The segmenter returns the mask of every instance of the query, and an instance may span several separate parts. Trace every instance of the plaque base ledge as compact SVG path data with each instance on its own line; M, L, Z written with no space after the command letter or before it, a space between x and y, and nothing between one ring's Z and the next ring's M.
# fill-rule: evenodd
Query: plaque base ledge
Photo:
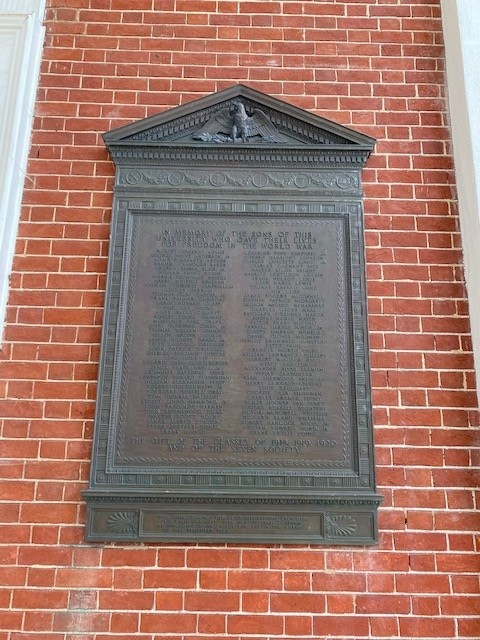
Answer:
M112 491L108 493L90 490L83 492L87 505L86 540L92 542L182 542L211 543L218 542L274 544L371 545L377 543L377 510L382 497L375 493L332 495L273 496L267 494L260 496L207 495L163 492L149 495Z

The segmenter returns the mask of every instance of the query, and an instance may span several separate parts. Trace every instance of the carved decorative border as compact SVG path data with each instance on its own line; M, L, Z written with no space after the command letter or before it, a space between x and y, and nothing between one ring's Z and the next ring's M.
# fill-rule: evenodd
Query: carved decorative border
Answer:
M190 189L207 189L219 192L235 189L240 190L246 189L264 191L273 190L297 190L307 192L333 193L353 195L359 195L359 177L357 172L339 171L335 172L319 171L315 172L283 171L256 171L237 169L224 170L206 169L185 170L164 168L140 168L120 167L117 176L117 184L122 187L129 187L145 189L160 187L165 190Z
M162 147L134 145L116 145L112 143L109 147L113 159L118 165L135 166L141 166L170 163L186 166L197 165L207 163L213 166L225 166L225 163L260 167L265 166L265 152L258 148L232 144L228 147L210 147L201 145L178 147ZM358 169L364 165L369 155L369 151L322 147L314 151L310 148L282 148L268 149L272 163L281 165L293 169L300 167L312 167Z

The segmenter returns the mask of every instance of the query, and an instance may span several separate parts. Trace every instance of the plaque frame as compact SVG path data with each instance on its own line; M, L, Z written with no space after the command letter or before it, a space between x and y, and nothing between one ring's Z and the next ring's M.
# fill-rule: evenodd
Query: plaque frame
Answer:
M376 492L375 483L364 254L361 171L376 142L369 137L244 86L239 85L104 134L104 139L116 166L111 235L90 483L83 495L87 504L86 540L90 541L153 542L185 541L365 545L377 542L377 510L382 498ZM274 465L255 464L255 456L245 464L191 464L188 458L126 460L120 456L115 443L123 438L122 407L129 406L129 397L122 385L129 361L125 357L125 346L137 330L132 321L132 234L142 235L142 224L189 219L223 221L228 226L240 221L260 225L271 219L277 229L294 223L335 224L343 230L342 248L345 254L344 287L346 314L346 371L350 384L341 399L349 405L348 438L351 443L349 464L323 464L311 459L297 465L293 458ZM248 125L235 125L239 104Z

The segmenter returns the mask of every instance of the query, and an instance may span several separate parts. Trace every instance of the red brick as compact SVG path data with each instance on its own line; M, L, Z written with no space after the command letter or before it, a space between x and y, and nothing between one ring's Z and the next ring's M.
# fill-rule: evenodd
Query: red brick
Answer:
M146 613L142 614L140 622L140 631L148 633L161 633L165 634L172 633L193 633L196 629L196 615L189 613L167 613L160 612L156 613Z
M164 590L166 591L158 591L155 595L155 609L158 611L177 612L183 609L184 592L182 591Z
M39 567L30 567L28 570L28 577L27 584L33 586L51 587L55 581L55 574L56 570L55 568Z
M458 631L459 635L469 638L477 638L480 621L480 617L471 617L473 618L458 619Z
M452 585L452 589L454 593L472 594L476 594L478 591L478 584L479 578L475 575L454 575L451 577Z
M262 615L258 614L253 616L241 615L229 615L227 618L227 633L232 634L250 635L251 634L272 634L279 635L283 633L283 621L282 616L276 615Z
M437 530L470 531L478 531L478 523L479 517L477 512L473 512L471 513L463 511L459 511L455 512L440 512L435 514L435 527Z
M271 567L274 569L302 569L319 570L325 568L325 552L321 550L300 550L296 549L288 550L277 550L273 549L270 554L271 560Z
M95 632L108 631L110 619L109 614L100 612L92 611L87 612L79 611L64 611L55 613L53 628L58 631L71 628L75 628L76 632L82 632L91 633Z
M275 593L271 593L271 611L274 612L316 613L323 613L325 610L325 596L320 594L294 593L285 594Z
M392 424L402 426L402 425L439 426L441 423L441 415L439 410L435 409L421 409L417 408L413 409L396 409L394 408L390 410L390 416Z
M285 591L309 591L311 586L311 574L308 572L286 572L283 577L283 587Z
M326 600L327 604L327 613L332 614L334 613L339 614L352 614L354 611L354 596L345 594L329 594Z
M77 513L77 506L74 504L62 504L46 502L42 504L23 504L21 512L21 521L26 522L39 523L43 522L51 524L74 521Z
M140 617L138 613L130 613L123 611L119 613L113 613L111 617L111 626L110 630L114 633L119 634L121 633L130 634L136 633L139 625L139 617Z
M393 594L379 594L365 595L359 594L356 598L356 613L377 614L404 614L410 612L410 600L408 596L405 596Z
M206 589L218 591L222 591L226 590L227 586L227 575L225 571L216 571L211 569L207 569L207 570L199 572L199 578L198 582L201 589Z
M407 450L398 448L393 451L393 459L394 463L403 466L436 466L434 467L442 466L443 460L443 450L424 447L411 447Z
M439 380L437 372L405 370L394 370L392 371L388 371L388 386L405 388L412 387L416 389L434 387L438 386Z
M53 624L54 614L51 612L30 611L26 611L24 615L25 615L23 627L24 631L36 631L40 632L51 631L53 628Z
M430 616L422 617L415 617L411 616L407 618L400 618L400 635L406 637L420 637L422 638L455 637L455 624L453 619L444 617L436 619Z
M228 589L245 591L252 590L258 591L263 590L273 591L282 589L283 576L280 571L230 571L228 574Z
M472 557L468 555L464 555L460 553L442 553L437 556L438 570L447 573L467 573L478 572L480 567L480 561L477 556ZM471 539L471 535L467 537Z
M227 612L234 611L238 611L240 606L240 598L239 594L224 592L213 592L203 593L187 592L185 595L185 605L188 610L193 611L223 611Z
M372 617L370 620L370 626L372 635L377 636L380 638L391 638L399 636L399 625L397 617Z
M4 629L12 632L16 630L21 630L22 626L22 613L13 611L4 611L0 619L0 630Z
M369 573L367 576L367 592L372 593L389 593L394 591L394 576L384 573Z
M117 589L116 590L102 591L99 594L99 609L116 610L152 610L155 596L153 592L143 591L121 591Z
M208 549L187 549L187 562L189 567L219 567L221 568L240 567L240 550L232 549L217 549L212 548Z
M409 559L407 553L393 553L385 551L376 553L354 554L354 567L356 571L394 572L403 571L408 571L409 563Z
M413 574L405 575L399 575L395 578L396 582L397 591L401 593L411 593L415 594L428 593L436 594L449 593L450 589L449 576L431 573L427 575L423 574L417 575Z
M314 591L327 592L333 591L342 592L349 592L364 591L366 587L366 579L365 575L350 573L337 572L335 576L335 582L331 581L329 573L315 572L312 579L312 583Z
M204 614L199 618L198 625L198 632L202 634L221 634L225 632L226 621L224 614Z
M112 583L112 569L101 569L89 567L88 569L66 568L60 568L57 573L56 582L57 585L63 587L75 587L108 588Z
M193 570L175 570L175 571L163 569L146 569L143 571L144 581L144 587L148 589L153 588L158 589L169 588L190 589L195 588L197 581L197 572Z
M58 589L54 591L50 589L46 590L36 588L29 590L15 590L13 594L12 603L13 608L18 609L62 609L66 608L68 601L68 591Z
M248 549L244 549L242 552L242 568L260 569L268 567L269 559L269 555L266 550Z
M33 441L29 442L24 440L20 440L5 440L0 443L0 454L2 459L27 458L37 457L39 448L38 446L38 442Z
M259 592L252 591L248 592L242 593L242 612L263 613L268 612L270 608L270 597L268 592Z
M466 391L449 389L451 390L430 390L427 392L428 400L431 405L450 407L468 407L475 408L477 405L477 398L474 391Z
M477 486L478 482L477 474L470 470L458 469L432 469L433 486L444 487L465 487L463 488Z
M328 637L332 636L336 638L347 637L351 636L356 638L361 637L368 637L369 633L369 625L368 618L363 616L347 616L343 617L337 616L319 616L314 618L313 625L314 633L318 637Z
M441 533L430 533L422 532L421 536L416 533L401 532L394 535L395 548L401 550L408 550L437 551L441 551L446 550L446 536Z
M23 567L4 567L0 566L0 585L7 587L10 586L24 586L27 573L27 569Z
M58 460L52 461L44 460L40 462L29 461L25 465L25 477L35 479L53 479L76 480L79 476L79 468L78 463L61 461L60 463Z
M449 596L441 596L440 603L441 613L444 615L467 616L476 615L476 616L480 615L480 599L476 596Z
M102 555L102 566L125 567L138 566L146 568L155 564L156 553L154 549L127 549L105 548Z
M438 596L432 596L422 597L416 596L412 601L412 611L414 614L421 615L438 616L440 613L440 605Z

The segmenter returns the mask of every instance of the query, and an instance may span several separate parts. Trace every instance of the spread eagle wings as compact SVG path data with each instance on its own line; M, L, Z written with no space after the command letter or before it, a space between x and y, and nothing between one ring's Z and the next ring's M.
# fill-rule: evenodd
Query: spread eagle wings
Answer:
M283 143L287 141L285 137L281 135L265 113L259 109L254 109L253 113L248 122L249 136L259 135L267 142Z
M193 138L202 138L205 134L213 136L217 134L224 134L228 136L231 134L232 128L232 119L228 108L224 108L212 116L202 128L195 132Z
M197 139L207 140L214 139L219 136L227 136L227 139L231 139L234 122L230 108L227 107L219 111L211 117L203 127L196 131L193 137ZM264 112L259 109L254 109L252 116L246 116L247 137L260 136L265 142L282 143L288 142L286 138L280 134Z

